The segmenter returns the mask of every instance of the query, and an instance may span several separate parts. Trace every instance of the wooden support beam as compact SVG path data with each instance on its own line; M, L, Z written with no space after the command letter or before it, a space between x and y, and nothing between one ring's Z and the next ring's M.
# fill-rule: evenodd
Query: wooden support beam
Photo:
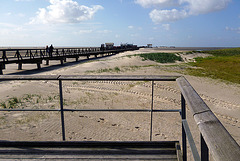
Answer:
M22 70L22 63L20 63L22 62L18 63L18 70Z
M60 61L62 66L64 64L64 60L62 59Z
M41 63L37 63L37 68L40 69L41 69Z
M3 70L2 65L1 63L0 65L0 75L3 75L3 71L1 70Z
M4 63L0 65L2 68L2 69L6 69L6 67L5 63Z

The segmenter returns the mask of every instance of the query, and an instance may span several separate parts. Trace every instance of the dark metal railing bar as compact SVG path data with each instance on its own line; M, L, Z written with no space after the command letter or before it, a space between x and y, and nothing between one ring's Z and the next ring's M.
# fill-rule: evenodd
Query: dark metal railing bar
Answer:
M154 100L153 102L154 96L154 81L152 81L152 92L151 105L151 115L150 120L151 118L150 123L150 141L152 141L152 132L153 128L152 130L153 126L153 106Z
M183 155L183 161L187 161L187 148L186 135L186 131L185 133L183 122L182 124L182 147L183 151L182 149ZM182 120L185 120L186 118L186 104L185 99L182 93L181 94L181 114Z
M61 119L62 131L62 140L65 141L65 129L64 118L64 114L63 101L62 86L62 82L63 81L59 80L59 88L60 102L61 115Z
M201 133L200 135L202 136L200 136L201 148L201 161L209 161L209 150L203 137Z
M189 126L187 122L188 121L184 119L183 118L182 123L184 127L185 132L187 136L191 151L192 151L193 157L195 161L199 161L201 160L199 154L197 150L196 145L192 136Z
M177 109L161 110L156 110L140 109L64 109L61 111L65 111L68 112L68 111L72 112L76 111L83 112L92 112L90 111L95 112L152 112L150 111L155 112L178 112L178 113L182 110ZM15 112L19 111L17 112L29 112L27 111L31 112L35 112L33 111L39 112L43 111L44 113L44 111L49 112L47 111L52 112L50 111L56 112L60 112L61 110L62 109L0 109L0 111L12 112L16 111Z
M0 111L13 112L41 112L41 111L45 112L43 111L48 112L53 112L51 111L56 112L62 111L59 109L0 109Z

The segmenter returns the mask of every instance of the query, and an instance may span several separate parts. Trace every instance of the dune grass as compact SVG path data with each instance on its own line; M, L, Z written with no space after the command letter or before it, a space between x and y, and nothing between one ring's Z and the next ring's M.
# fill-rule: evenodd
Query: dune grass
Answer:
M145 54L139 54L138 56L142 57L143 59L142 58L143 62L145 60L150 60L155 61L161 63L174 63L176 61L182 61L182 58L173 53L149 53Z
M188 68L187 70L188 74L197 76L210 77L214 79L219 79L236 83L240 84L240 48L233 48L229 49L225 49L208 51L203 52L214 55L206 58L195 58L196 62L192 63L189 64L192 66L197 68Z

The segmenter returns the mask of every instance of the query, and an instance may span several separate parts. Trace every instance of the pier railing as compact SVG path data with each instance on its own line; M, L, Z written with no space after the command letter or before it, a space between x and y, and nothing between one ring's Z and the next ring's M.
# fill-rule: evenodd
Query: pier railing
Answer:
M184 77L174 76L160 76L154 75L142 76L106 75L55 75L21 76L6 75L4 76L0 76L0 81L17 80L49 80L58 81L59 83L60 109L0 109L0 111L56 111L61 112L62 140L65 141L65 132L64 113L67 112L81 111L110 112L146 112L150 113L151 120L150 124L149 139L151 142L152 138L152 114L155 112L179 112L181 116L182 120L182 150L183 160L186 161L187 159L187 139L195 161L209 161L209 153L211 154L214 160L221 161L234 161L239 160L240 156L240 147L229 133L224 127L214 114L189 83ZM64 108L63 98L62 81L151 81L152 83L151 98L151 108L147 109L68 109ZM181 108L162 110L158 110L154 109L153 101L154 97L154 83L158 81L176 81L181 91ZM186 113L186 102L198 126L201 138L201 156L199 153L194 142L190 129L187 122ZM0 143L0 146L5 146L6 142Z

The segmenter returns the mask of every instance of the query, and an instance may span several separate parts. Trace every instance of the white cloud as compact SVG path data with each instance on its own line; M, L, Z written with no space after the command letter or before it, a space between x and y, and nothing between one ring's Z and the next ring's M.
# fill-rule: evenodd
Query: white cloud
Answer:
M135 27L133 26L128 26L128 29L133 29Z
M188 16L187 12L183 10L181 11L175 10L177 9L167 10L159 10L155 9L149 13L149 15L153 22L157 23L166 22L176 21L177 20L182 19Z
M180 5L181 4L183 4L187 3L186 9L190 10L189 11L189 15L193 15L204 14L221 10L227 7L227 4L232 0L179 0Z
M224 28L228 31L234 31L238 33L240 33L240 27L237 28L229 27L228 26Z
M170 24L162 24L162 26L165 30L169 31L170 29Z
M32 18L31 22L29 23L33 24L37 24L40 23L44 24L53 23L76 23L92 19L94 15L98 10L103 9L103 7L99 5L95 5L91 8L83 5L79 5L76 1L70 0L50 0L50 5L45 8L39 8L39 10L37 13L36 17Z
M80 30L76 32L73 33L76 34L88 34L93 32L93 30Z
M173 6L178 4L177 1L179 0L135 0L135 3L139 4L143 7L145 8L150 7L161 7L161 8L169 6Z
M34 0L14 0L17 2L29 2Z
M230 1L232 0L135 0L135 3L139 4L143 7L153 7L153 9L149 14L149 15L153 22L158 23L175 21L191 16L195 15L204 14L221 10L227 7L228 3L232 2ZM172 7L173 9L160 9L158 8L163 8L165 7Z
M101 31L97 31L97 33L105 34L112 33L112 31L110 30L99 30Z

